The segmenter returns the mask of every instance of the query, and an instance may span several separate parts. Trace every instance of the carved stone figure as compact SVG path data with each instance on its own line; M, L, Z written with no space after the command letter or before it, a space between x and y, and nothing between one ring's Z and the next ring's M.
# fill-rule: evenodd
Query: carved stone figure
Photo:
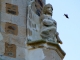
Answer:
M42 14L40 18L41 28L41 34L40 35L42 38L43 39L50 42L53 42L58 43L56 42L62 43L62 42L59 37L58 35L59 33L57 31L57 23L53 18L52 20L52 16L53 8L51 4L47 4L43 7L43 11Z

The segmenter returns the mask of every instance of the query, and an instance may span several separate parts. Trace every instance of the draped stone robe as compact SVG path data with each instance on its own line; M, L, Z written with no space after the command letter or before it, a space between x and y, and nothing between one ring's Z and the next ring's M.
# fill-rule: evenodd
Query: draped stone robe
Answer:
M57 26L57 22L53 19L52 20L52 16L48 15L46 15L44 14L41 18L41 34L40 34L42 38L46 40L47 41L53 42L57 42L56 35Z

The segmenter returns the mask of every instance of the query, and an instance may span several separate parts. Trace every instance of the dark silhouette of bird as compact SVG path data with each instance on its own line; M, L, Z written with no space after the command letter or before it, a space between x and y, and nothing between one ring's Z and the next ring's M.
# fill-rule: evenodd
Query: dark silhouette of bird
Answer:
M69 19L68 14L64 14L65 17Z

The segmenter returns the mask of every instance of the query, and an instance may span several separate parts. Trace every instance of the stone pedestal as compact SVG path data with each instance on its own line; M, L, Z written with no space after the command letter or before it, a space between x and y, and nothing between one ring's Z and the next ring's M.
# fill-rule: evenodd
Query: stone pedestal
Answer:
M47 42L42 42L42 44L39 40L36 44L36 42L30 43L28 43L28 48L29 52L28 50L29 56L29 60L63 60L63 59L65 55L65 53L58 44ZM37 43L38 43L38 44L37 45Z

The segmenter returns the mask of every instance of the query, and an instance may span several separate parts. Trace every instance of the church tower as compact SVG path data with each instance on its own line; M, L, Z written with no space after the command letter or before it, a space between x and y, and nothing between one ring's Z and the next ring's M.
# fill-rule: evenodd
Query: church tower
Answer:
M40 17L42 14L43 7L44 7L46 3L45 4L45 0L0 0L0 60L63 60L64 56L65 56L65 52L63 51L59 45L59 44L47 42L42 39L40 35Z

